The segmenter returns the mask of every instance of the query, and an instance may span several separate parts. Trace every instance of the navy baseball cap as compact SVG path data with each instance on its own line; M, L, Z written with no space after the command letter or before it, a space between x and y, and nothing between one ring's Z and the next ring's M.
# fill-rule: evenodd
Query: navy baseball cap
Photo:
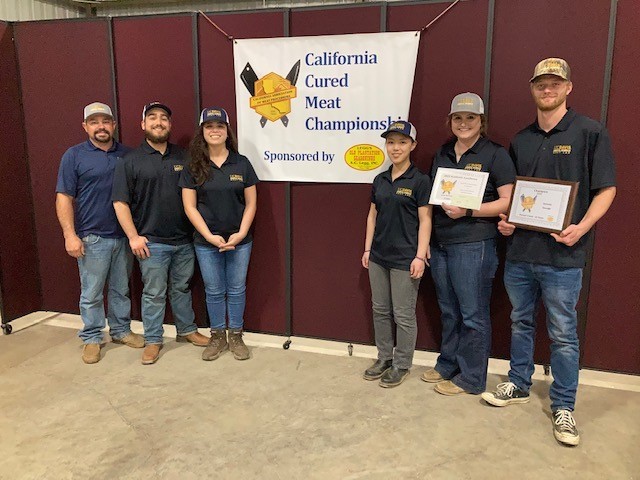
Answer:
M388 128L380 137L386 138L390 133L400 133L411 138L415 143L417 135L417 132L414 126L408 121L398 120L390 124Z
M162 103L157 101L154 101L144 106L142 114L142 119L144 120L145 119L148 112L153 109L157 108L161 109L165 111L170 118L172 114L172 113L171 109L169 107Z
M209 121L215 121L222 122L228 124L229 122L229 118L227 112L223 108L217 107L209 107L204 109L203 109L200 116L199 125Z

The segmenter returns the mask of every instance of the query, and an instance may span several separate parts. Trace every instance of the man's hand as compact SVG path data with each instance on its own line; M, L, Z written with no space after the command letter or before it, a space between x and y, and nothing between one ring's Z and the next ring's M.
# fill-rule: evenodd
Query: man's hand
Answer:
M559 234L551 233L551 235L556 241L556 242L564 244L571 247L571 246L575 245L586 232L583 228L578 225L571 224Z
M424 259L420 259L416 257L411 263L410 268L410 275L412 279L419 279L423 276L425 269L425 263Z
M65 238L65 248L67 253L74 258L78 258L83 257L85 253L84 249L84 245L82 241L78 236L74 234L75 235Z
M367 269L369 268L369 263L370 251L365 251L362 256L361 261L362 266Z
M146 237L140 236L136 236L129 240L130 247L133 253L137 258L141 259L145 259L150 257L150 252L147 246L148 240Z
M500 233L504 236L509 236L513 234L515 230L515 225L511 224L506 221L508 217L504 214L499 214L500 220L498 223L497 227Z

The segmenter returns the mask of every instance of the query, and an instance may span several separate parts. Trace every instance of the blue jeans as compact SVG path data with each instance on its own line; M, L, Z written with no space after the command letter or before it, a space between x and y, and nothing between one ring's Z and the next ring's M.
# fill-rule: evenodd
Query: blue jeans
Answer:
M441 311L442 337L441 351L435 368L441 375L469 393L478 394L485 390L489 355L491 346L491 330L490 303L493 281L498 264L495 240L489 239L484 241L443 245L431 245L431 273L434 281L439 306Z
M84 343L101 343L103 339L102 329L105 325L105 314L103 293L105 287L108 283L108 306L106 319L108 323L111 337L115 339L120 339L130 333L130 312L129 279L132 271L133 257L128 245L126 238L105 238L91 234L81 239L84 245L85 255L77 259L79 270L81 286L81 292L79 305L84 327L78 334Z
M142 316L146 344L162 344L163 328L166 306L167 290L178 335L184 336L197 331L192 304L192 298L189 284L194 272L195 258L193 244L175 245L164 244L150 241L147 245L150 252L150 257L139 261L143 281L142 306Z
M226 317L228 313L229 329L242 329L244 321L243 317L246 303L246 279L252 246L252 242L236 246L234 250L222 252L212 245L196 244L195 249L205 288L207 308L211 329L224 329L226 325Z
M547 313L547 330L552 343L550 363L553 376L553 382L550 388L551 407L553 411L560 409L573 410L578 383L579 369L579 341L577 331L577 313L575 308L578 301L582 282L582 268L564 268L521 262L513 262L507 261L505 267L504 282L511 303L513 307L511 315L512 324L511 353L509 380L519 388L528 392L532 384L531 377L534 371L534 348L537 306L541 296Z

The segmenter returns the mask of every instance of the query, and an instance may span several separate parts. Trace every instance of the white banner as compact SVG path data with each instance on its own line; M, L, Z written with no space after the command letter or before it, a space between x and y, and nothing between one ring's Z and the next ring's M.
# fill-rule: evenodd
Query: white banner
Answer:
M370 183L376 175L388 167L382 134L396 119L407 119L413 85L419 38L418 32L384 33L234 40L234 55L239 151L250 159L260 180L319 182Z

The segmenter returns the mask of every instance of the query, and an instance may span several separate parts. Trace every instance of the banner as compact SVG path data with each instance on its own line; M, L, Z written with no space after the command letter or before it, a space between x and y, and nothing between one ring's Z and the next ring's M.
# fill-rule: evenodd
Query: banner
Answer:
M236 79L237 126L240 152L249 158L261 180L312 182L368 183L389 165L381 135L395 120L407 119L413 85L419 38L418 32L363 34L234 40L234 63Z

